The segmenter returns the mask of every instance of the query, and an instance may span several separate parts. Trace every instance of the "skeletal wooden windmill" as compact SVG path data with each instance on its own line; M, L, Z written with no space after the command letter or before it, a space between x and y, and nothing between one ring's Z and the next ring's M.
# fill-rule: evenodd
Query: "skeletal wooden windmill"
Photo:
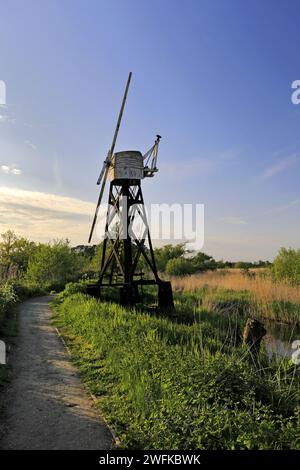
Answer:
M156 166L159 143L161 138L158 134L154 144L144 156L140 151L123 151L114 153L115 146L131 79L132 73L130 72L128 78L111 147L104 162L97 184L101 186L98 200L89 238L89 244L92 238L107 179L109 176L110 184L101 263L99 277L97 284L88 286L87 290L91 295L101 296L107 286L119 288L120 302L125 305L135 304L140 301L139 286L148 285L156 285L158 289L158 303L159 307L174 308L171 286L170 282L161 280L158 274L147 219L141 185L141 181L147 177L153 177L158 170ZM138 264L141 257L143 257L151 275L146 278L138 270Z

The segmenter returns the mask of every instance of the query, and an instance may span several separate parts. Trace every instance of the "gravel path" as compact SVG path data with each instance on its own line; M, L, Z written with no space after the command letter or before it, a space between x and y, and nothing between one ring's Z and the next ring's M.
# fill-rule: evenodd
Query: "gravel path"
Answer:
M48 306L50 297L40 297L23 302L19 308L19 333L14 351L10 357L10 362L12 366L12 380L1 398L6 404L4 413L1 417L0 428L0 449L109 449L113 447L111 434L100 418L97 411L93 406L93 402L85 390L63 345L51 323L51 312Z

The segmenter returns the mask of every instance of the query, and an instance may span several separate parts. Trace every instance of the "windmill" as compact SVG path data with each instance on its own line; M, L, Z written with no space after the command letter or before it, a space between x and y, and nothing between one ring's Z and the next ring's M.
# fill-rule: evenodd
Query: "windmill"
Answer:
M105 288L118 288L120 303L124 305L132 305L140 301L139 287L149 285L157 286L159 307L174 308L171 284L169 281L163 281L158 274L144 203L141 182L144 178L153 177L158 170L156 164L161 136L157 135L154 144L144 155L139 151L126 151L114 152L117 138L122 118L132 74L130 71L128 78L111 147L103 164L97 183L100 187L99 195L89 237L89 243L91 242L104 192L107 179L109 177L110 182L101 263L98 282L87 287L87 292L100 298ZM138 272L139 261L142 257L149 272L147 278L144 278L144 273Z

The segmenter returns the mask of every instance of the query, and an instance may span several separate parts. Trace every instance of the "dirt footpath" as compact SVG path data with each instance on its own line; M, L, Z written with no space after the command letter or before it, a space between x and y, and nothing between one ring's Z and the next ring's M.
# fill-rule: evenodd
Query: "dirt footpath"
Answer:
M51 312L48 306L49 297L39 297L25 302L19 306L19 333L14 351L10 357L10 362L13 369L11 382L0 399L6 402L4 415L0 417L0 449L109 449L113 447L111 434L100 418L97 411L93 406L93 402L87 394L65 349L50 321Z

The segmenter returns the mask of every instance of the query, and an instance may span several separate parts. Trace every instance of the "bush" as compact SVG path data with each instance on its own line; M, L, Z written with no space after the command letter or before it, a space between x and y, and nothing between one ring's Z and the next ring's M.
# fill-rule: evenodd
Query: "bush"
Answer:
M60 241L46 245L42 244L37 247L29 262L28 268L25 277L24 276L25 285L30 288L39 287L46 291L55 290L62 290L68 281L69 282L78 279L81 269L81 258L70 249L68 241Z
M0 235L0 282L5 282L14 280L19 278L23 275L27 268L29 260L33 253L36 247L35 243L21 237L16 236L14 232L10 230Z
M12 306L17 302L18 298L16 294L12 285L8 283L5 284L0 286L0 328L1 328L7 314Z
M84 293L87 285L89 283L88 279L87 281L82 280L80 281L67 283L64 290L58 295L58 300L61 300L68 297L69 296L78 293Z
M291 249L281 248L273 263L273 272L275 279L280 281L284 280L296 285L300 284L300 250L295 250Z
M47 294L47 291L41 287L35 284L29 285L19 283L14 286L14 289L17 295L20 300L24 300L28 298L38 296L42 296Z
M217 262L215 261L213 257L202 252L199 252L190 258L190 262L192 263L194 273L195 272L201 272L209 270L213 270L217 268L218 266Z
M175 258L169 260L166 265L166 273L169 275L188 275L192 273L193 271L193 267L191 263L188 259L182 258Z

